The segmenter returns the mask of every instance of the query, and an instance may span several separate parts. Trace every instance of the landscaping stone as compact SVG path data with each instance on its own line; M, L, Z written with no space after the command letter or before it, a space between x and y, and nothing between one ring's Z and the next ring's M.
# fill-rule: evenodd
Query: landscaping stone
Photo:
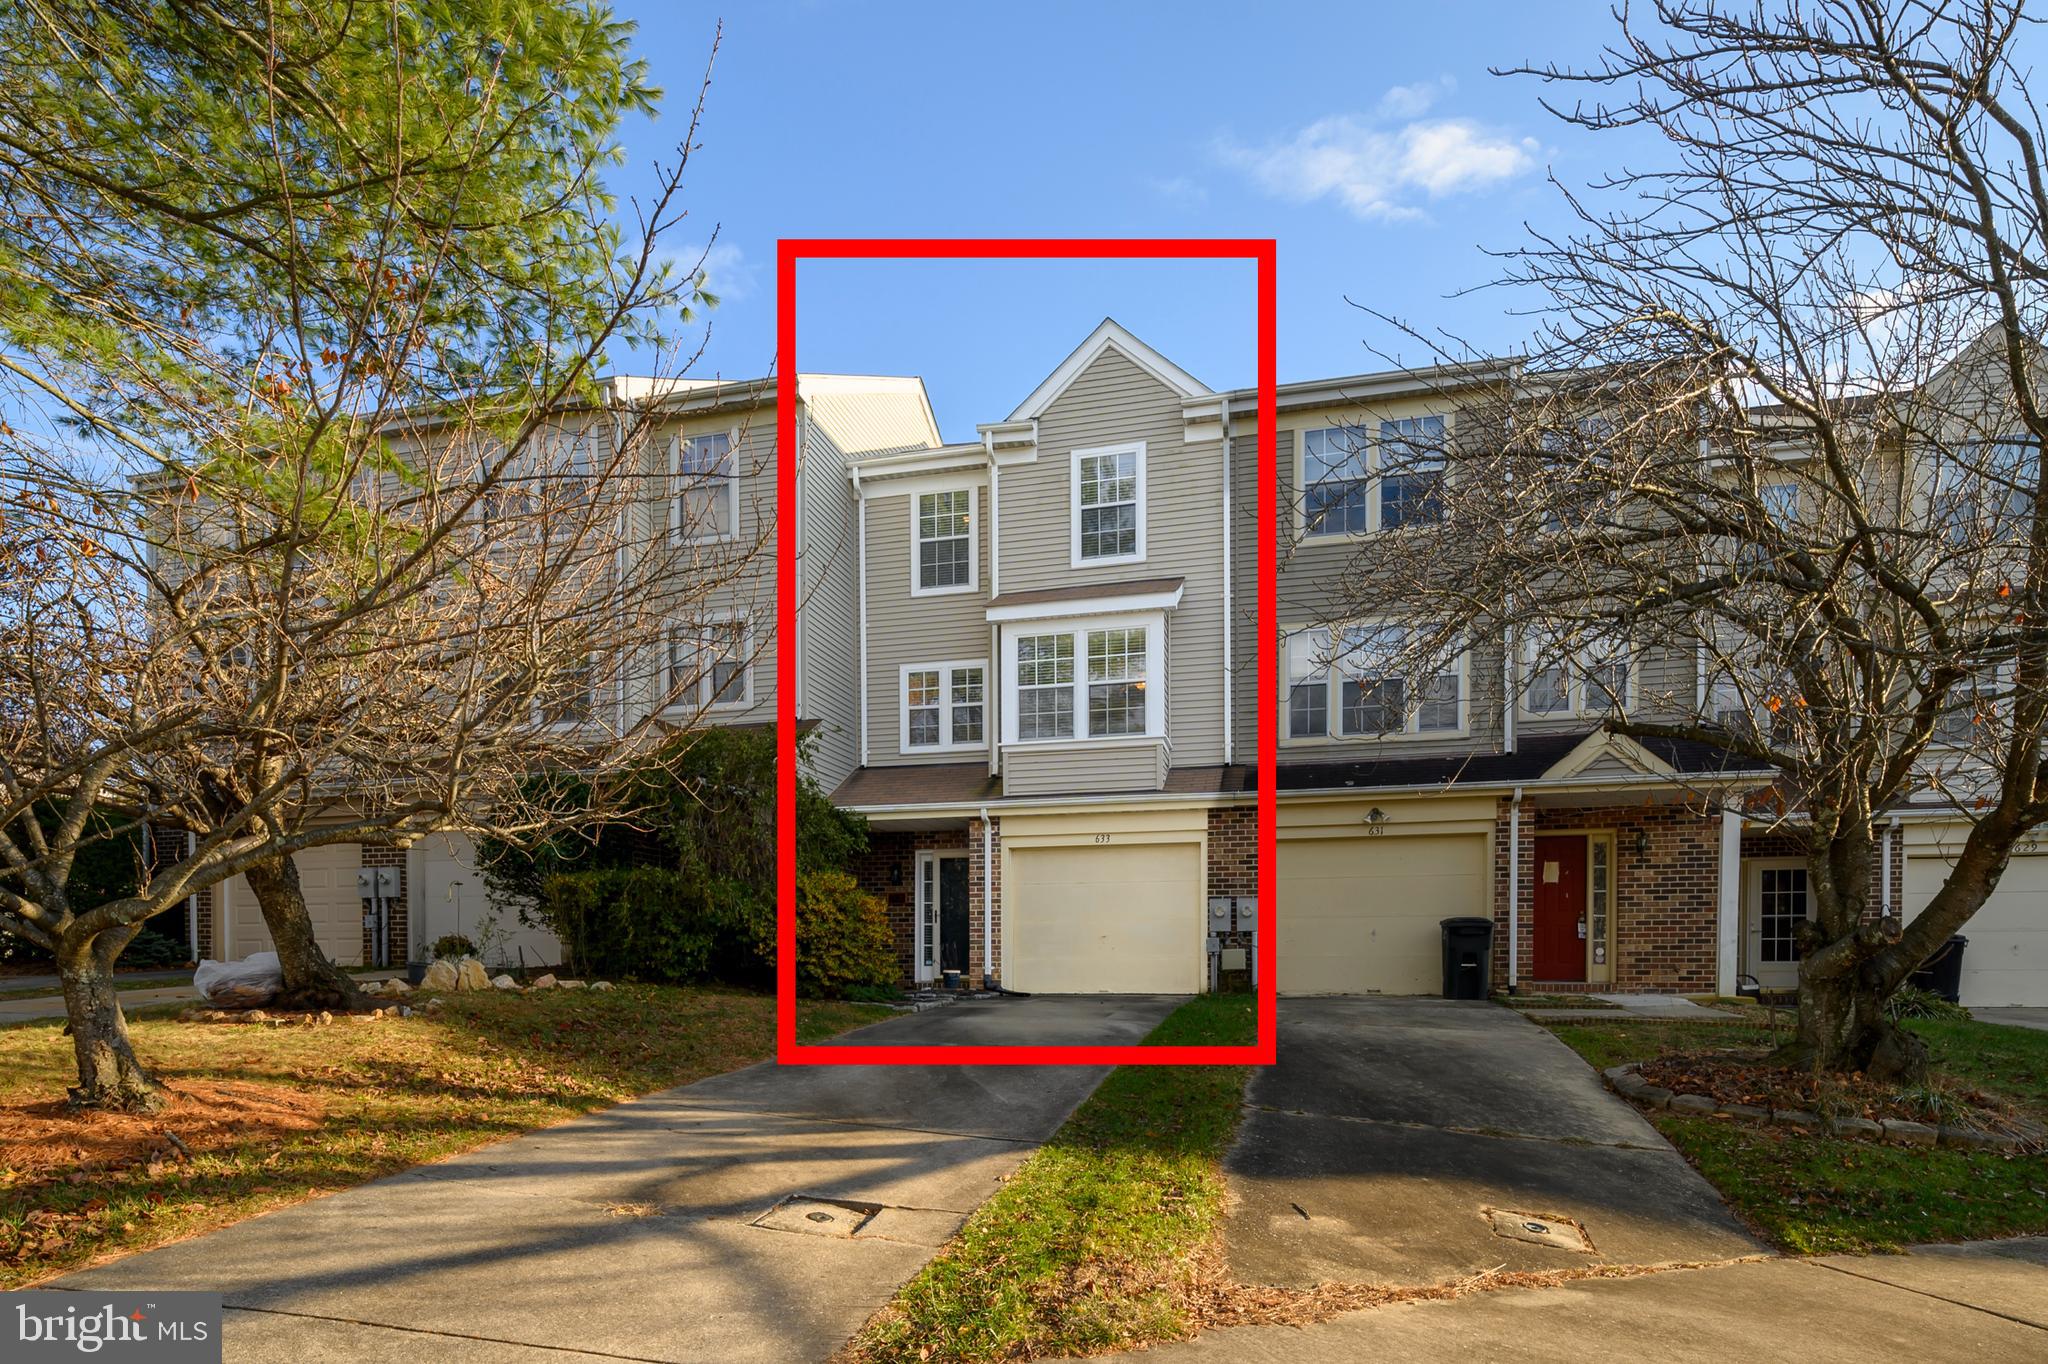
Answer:
M255 1009L249 1011L245 1016L249 1021L256 1022L263 1022L268 1020L268 1016L267 1012L261 1009Z
M1855 1138L1877 1139L1883 1135L1883 1128L1878 1122L1855 1116L1836 1116L1827 1120L1828 1129L1833 1135Z
M508 974L502 973L489 981L492 988L503 991L516 991L520 988L517 981Z
M1950 1148L1972 1150L2012 1150L2018 1145L2017 1138L1973 1128L1943 1125L1938 1130L1937 1140L1939 1145Z
M1671 1091L1662 1087L1646 1085L1633 1096L1637 1102L1653 1109L1666 1109L1674 1097Z
M409 995L412 991L411 985L402 978L393 978L383 983L382 993L388 997L401 997Z
M452 990L458 988L458 974L454 964L446 960L436 960L428 966L419 987L424 990Z
M614 987L612 983L607 981L598 981L591 984L588 988L594 992L603 992L612 990Z
M544 973L533 981L531 987L535 989L548 989L556 987L558 983L557 977L552 973Z
M473 957L463 957L457 965L454 988L459 991L478 991L490 988L491 982L480 961Z
M1716 1112L1716 1105L1713 1099L1704 1095L1686 1094L1672 1095L1668 1102L1668 1111L1693 1114L1710 1114Z
M586 982L579 979L568 979L559 982L559 987L563 989L582 989L586 988Z
M323 1010L317 1016L317 1023L322 1026L331 1025L333 1021L333 1014L329 1011Z
M1936 1127L1907 1120L1885 1119L1880 1124L1885 1140L1917 1145L1931 1146L1936 1144L1938 1132Z
M1785 1109L1773 1109L1771 1116L1773 1122L1785 1125L1803 1128L1815 1128L1819 1122L1818 1116L1809 1111Z
M1760 1106L1732 1103L1722 1107L1719 1111L1730 1116L1760 1121L1766 1121L1771 1117L1770 1110Z

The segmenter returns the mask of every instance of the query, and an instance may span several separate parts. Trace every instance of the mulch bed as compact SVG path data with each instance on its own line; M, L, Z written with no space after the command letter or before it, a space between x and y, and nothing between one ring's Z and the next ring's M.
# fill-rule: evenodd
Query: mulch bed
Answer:
M156 1161L177 1161L217 1148L238 1146L320 1127L323 1117L319 1104L302 1091L280 1086L224 1081L167 1080L170 1101L162 1111L149 1115L69 1110L61 1100L0 1106L0 1187L40 1183L61 1176L73 1183L85 1182L93 1173Z
M1826 1076L1770 1065L1763 1053L1700 1052L1670 1054L1642 1062L1638 1069L1644 1080L1678 1094L1704 1095L1720 1106L1739 1104L1771 1109L1794 1109L1830 1116L1954 1123L1960 1118L1982 1118L1984 1125L2005 1128L2014 1116L2008 1102L1981 1091L1936 1084L1932 1090L1901 1091L1896 1085L1868 1080L1861 1075ZM1935 1112L1928 1099L1937 1094L1947 1107Z

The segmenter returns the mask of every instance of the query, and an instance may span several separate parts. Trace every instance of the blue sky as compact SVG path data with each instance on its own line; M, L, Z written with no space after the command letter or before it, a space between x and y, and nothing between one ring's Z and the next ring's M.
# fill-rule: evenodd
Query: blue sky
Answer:
M1279 370L1282 381L1385 367L1373 346L1419 362L1423 349L1346 302L1347 297L1492 350L1512 347L1528 328L1498 292L1452 299L1498 272L1482 250L1521 241L1524 224L1561 221L1548 172L1575 186L1620 163L1625 147L1563 126L1538 106L1539 82L1487 75L1488 65L1591 60L1613 27L1604 3L1273 6L1050 4L986 6L757 1L729 11L688 196L692 216L670 240L689 259L719 229L708 267L723 297L698 374L756 375L774 364L774 242L784 236L1272 236L1279 242ZM1215 388L1254 381L1250 264L816 262L799 274L799 365L806 370L924 374L948 439L972 438L975 422L1001 419L1105 314L1114 316ZM628 164L613 183L630 195L681 134L719 12L711 7L619 1L620 16L639 21L637 45L667 93L664 116L625 128Z

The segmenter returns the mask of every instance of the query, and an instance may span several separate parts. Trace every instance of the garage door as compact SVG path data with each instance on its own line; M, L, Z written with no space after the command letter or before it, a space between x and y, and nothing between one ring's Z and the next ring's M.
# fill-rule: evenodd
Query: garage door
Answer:
M1278 991L1290 994L1438 994L1441 989L1441 919L1489 914L1488 840L1485 835L1459 834L1283 840L1278 865Z
M1004 892L1005 987L1032 993L1195 993L1203 987L1206 918L1199 847L1192 843L1142 845L1015 848L1010 854L1010 881Z
M1966 1006L2048 1006L2048 856L2015 856L1986 904L1959 930L1969 941L1962 960L1961 999ZM1905 906L1915 913L1934 896L1948 873L1949 863L1916 852L1907 865Z
M338 844L305 849L294 856L318 943L331 960L346 966L362 963L362 909L356 882L361 857L357 844ZM221 897L229 922L229 939L232 958L238 959L274 948L254 895L243 878L235 876L224 887Z

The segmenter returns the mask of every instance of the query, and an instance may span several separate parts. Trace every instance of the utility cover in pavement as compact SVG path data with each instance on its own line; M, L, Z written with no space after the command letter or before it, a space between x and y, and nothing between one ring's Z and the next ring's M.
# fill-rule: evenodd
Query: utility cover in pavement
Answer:
M1594 1254L1594 1248L1582 1227L1572 1219L1532 1214L1513 1210L1488 1208L1481 1210L1489 1217L1494 1234L1507 1238L1584 1254Z
M965 1220L965 1213L941 1210L908 1208L794 1195L784 1198L750 1224L761 1228L846 1239L893 1241L937 1248L949 1241Z

